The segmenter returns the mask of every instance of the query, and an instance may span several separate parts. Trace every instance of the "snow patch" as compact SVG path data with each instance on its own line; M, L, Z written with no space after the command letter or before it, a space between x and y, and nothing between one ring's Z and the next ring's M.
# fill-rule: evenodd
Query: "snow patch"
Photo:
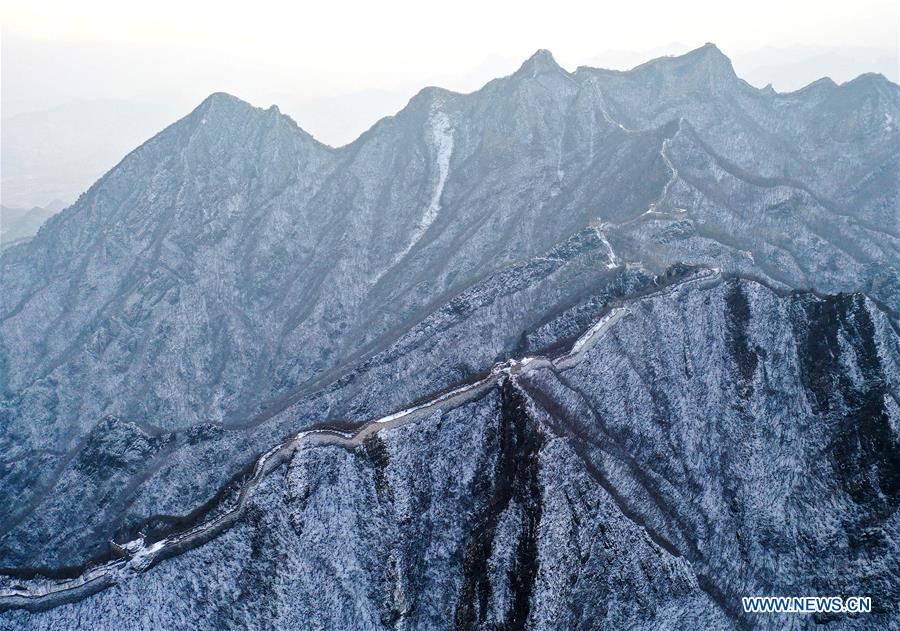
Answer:
M663 160L667 168L672 172L665 185L658 199L650 205L645 214L655 212L660 205L665 200L672 185L677 179L679 175L676 168L668 155L668 151L674 141L682 131L682 127L683 119L679 119L678 127L675 133L671 137L664 139L659 153Z
M621 264L621 261L614 251L605 233L605 228L606 224L601 224L597 226L594 226L594 230L598 238L607 250L607 255L609 260L606 266L609 269L613 269L617 267Z
M454 145L453 129L449 116L440 109L440 102L435 102L432 106L429 118L429 143L434 153L434 157L437 174L437 180L430 201L421 218L413 230L411 238L406 247L394 258L389 268L394 266L403 259L421 238L436 219L441 209L441 198L449 174L450 162ZM375 279L380 278L381 274Z
M563 130L560 135L558 146L558 157L556 171L556 177L557 183L561 184L566 172L562 169L563 153L563 146L565 137L566 127L564 122Z
M593 86L598 98L597 101L601 114L606 122L617 127L624 132L633 132L634 130L626 127L610 115L605 102L605 97L600 89L595 77L592 82Z
M452 154L454 142L452 125L448 116L443 112L435 108L432 112L430 128L431 139L436 155L435 161L438 173L438 179L430 203L417 227L419 237L433 222L441 209L440 202L449 172L450 161Z

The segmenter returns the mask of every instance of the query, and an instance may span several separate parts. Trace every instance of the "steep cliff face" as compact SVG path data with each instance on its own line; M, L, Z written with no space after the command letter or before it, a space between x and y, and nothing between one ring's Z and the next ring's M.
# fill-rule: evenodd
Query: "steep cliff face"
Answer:
M859 294L820 298L806 293L779 298L762 285L732 281L705 292L681 292L676 299L643 303L632 319L614 327L579 365L559 374L540 373L524 386L563 430L570 435L644 519L648 529L672 544L735 606L741 594L812 592L871 594L883 613L892 612L899 586L890 577L897 521L899 445L896 422L898 338L890 320Z
M195 628L309 626L315 628L646 628L673 627L726 628L797 623L797 619L752 617L739 611L740 595L760 593L839 593L872 595L875 613L829 621L835 628L873 628L896 616L897 584L891 578L900 497L896 400L900 339L887 316L862 295L819 297L806 292L781 295L759 283L736 279L703 281L701 277L617 306L623 312L573 358L516 364L473 400L440 406L421 419L381 431L351 447L305 444L255 487L237 524L207 543L86 599L38 614L17 610L3 614L3 624L54 628L76 619L97 629L187 625ZM800 627L826 620L805 618Z
M874 76L828 90L779 95L754 90L734 76L727 59L712 46L679 58L658 60L626 74L584 69L570 75L542 50L516 73L467 96L428 87L395 117L387 118L346 148L334 150L315 142L276 108L260 111L224 94L213 95L186 117L132 153L28 245L3 255L2 389L12 399L11 426L24 410L60 443L74 440L106 413L141 419L168 430L201 422L243 423L272 397L302 390L325 372L354 364L361 349L385 348L399 331L486 274L541 253L594 221L602 223L618 261L640 262L660 272L676 261L750 271L784 284L832 291L868 288L897 308L896 173L900 95L896 86Z
M575 304L582 307L554 331L543 331L540 342L523 346L534 351L577 337L610 299L654 286L657 281L639 270L609 269L606 249L593 230L585 230L541 256L489 276L409 328L396 342L350 369L328 374L311 392L272 401L268 408L239 428L230 429L208 423L175 432L117 417L106 422L127 427L115 432L91 430L51 472L30 468L27 461L16 462L9 470L10 480L36 494L35 501L21 501L7 517L9 532L3 539L7 565L68 566L105 551L109 537L121 538L128 529L154 514L180 515L188 513L211 497L220 485L286 434L326 420L363 421L404 407L411 402L488 371L494 362L514 355L526 331L538 329ZM160 452L132 463L136 470L121 471L114 453L132 449L131 441L145 435L159 436ZM85 450L109 454L105 468L87 471L78 467L78 454ZM45 502L40 484L28 484L29 477L42 474L50 476L54 495L66 500Z
M655 60L626 73L581 68L570 74L540 50L515 73L466 96L428 87L400 111L340 150L320 145L275 108L260 110L220 93L134 151L27 244L3 250L0 304L0 501L13 508L0 516L0 565L17 572L79 575L86 560L108 558L108 542L167 532L204 516L272 445L306 427L355 427L486 376L497 361L562 352L615 305L629 304L629 314L579 363L555 370L531 368L466 408L483 443L425 425L386 429L364 448L310 446L291 458L316 460L332 484L357 489L341 513L306 515L304 523L333 523L346 537L323 540L337 550L352 538L391 550L387 533L413 541L431 528L414 510L409 522L390 515L384 481L454 470L442 450L465 456L477 475L457 488L420 488L456 533L440 544L446 568L415 546L365 559L361 542L345 561L366 571L366 591L320 604L294 580L311 580L310 541L285 525L286 513L262 508L208 544L63 611L85 616L109 597L153 598L176 617L163 586L193 558L217 559L223 545L245 546L263 522L279 533L274 557L260 550L236 564L280 585L271 608L241 612L226 602L213 619L288 622L290 599L305 598L310 620L362 626L427 624L572 626L597 618L602 626L740 624L735 598L746 591L860 590L897 601L887 573L896 529L898 224L900 89L877 75L839 86L823 81L788 95L754 89L735 76L727 57L710 45L681 57ZM274 502L294 484L279 473L265 478L250 503ZM716 268L743 278L693 290L695 269ZM211 590L237 579L233 563L213 577L193 577ZM347 530L355 522L384 523L379 532ZM62 624L54 612L27 623ZM812 566L825 555L833 572Z

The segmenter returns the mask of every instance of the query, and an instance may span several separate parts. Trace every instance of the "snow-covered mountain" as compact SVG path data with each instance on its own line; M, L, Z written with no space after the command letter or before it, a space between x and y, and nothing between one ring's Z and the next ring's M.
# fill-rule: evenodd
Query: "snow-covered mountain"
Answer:
M274 107L263 111L219 93L137 149L27 242L3 251L0 307L1 499L10 509L0 519L1 606L76 601L35 616L17 609L0 617L0 624L60 627L75 619L122 628L148 626L142 602L162 625L280 627L311 620L324 628L722 626L757 624L738 610L740 595L771 592L872 594L880 621L895 613L899 587L891 572L898 526L898 381L900 88L876 74L838 86L825 79L789 95L754 88L736 76L727 57L709 45L680 57L657 59L628 72L580 68L571 74L540 50L515 73L466 96L428 87L400 111L339 150L320 144ZM189 525L207 524L252 480L230 526L164 549L173 559L123 579L94 597L28 576L82 576L85 563L111 558L108 540L178 539ZM490 375L497 375L477 398L454 402L350 445L305 443L259 480L251 474L258 458L287 436L312 427L353 428ZM627 311L574 359L497 373L491 366L514 358L562 356L612 308ZM246 607L210 595L222 592L249 594Z

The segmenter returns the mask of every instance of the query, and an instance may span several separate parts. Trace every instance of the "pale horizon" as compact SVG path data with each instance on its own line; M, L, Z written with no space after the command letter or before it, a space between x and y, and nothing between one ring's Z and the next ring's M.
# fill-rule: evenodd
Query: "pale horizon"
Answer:
M760 89L770 83L779 92L792 92L826 75L841 84L865 72L879 72L896 83L900 78L900 48L896 26L900 17L896 3L870 0L851 8L840 2L817 3L815 13L797 4L765 0L743 10L695 0L674 6L657 2L641 2L613 7L584 7L565 1L549 12L536 5L484 6L467 0L446 13L405 1L372 6L332 5L283 10L268 1L255 4L252 12L208 2L183 4L168 1L138 9L100 0L78 3L8 1L3 5L0 110L3 123L4 204L22 207L45 206L57 200L69 203L129 151L186 114L214 92L226 92L262 109L275 105L317 140L337 148L353 141L382 118L399 112L418 91L431 85L462 93L474 92L492 79L511 74L538 49L547 49L568 72L582 66L626 70L655 58L682 54L711 42L732 60L737 75ZM90 145L92 155L74 160L81 147Z
M372 5L351 3L284 8L270 1L254 2L253 10L212 2L178 3L168 0L143 8L100 0L76 3L7 0L3 8L2 59L2 117L48 109L74 101L112 98L186 106L220 90L261 106L277 104L290 114L293 104L380 92L413 94L428 84L468 93L495 77L510 73L537 49L550 49L559 64L570 71L581 65L625 69L654 57L682 53L711 41L733 60L737 73L755 84L765 80L766 66L772 66L768 80L780 91L790 91L820 76L830 76L839 83L865 71L880 72L896 82L898 61L898 3L873 0L850 4L834 0L816 3L813 11L801 4L766 0L738 8L696 0L681 3L635 2L612 6L587 6L566 0L550 11L537 3L487 4L464 0L449 10L402 1ZM800 62L812 66L795 79L779 77L774 68ZM834 58L849 59L848 68L838 68Z

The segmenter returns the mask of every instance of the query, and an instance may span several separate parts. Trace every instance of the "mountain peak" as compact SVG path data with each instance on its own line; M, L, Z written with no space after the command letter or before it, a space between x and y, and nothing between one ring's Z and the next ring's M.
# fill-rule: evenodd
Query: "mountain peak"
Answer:
M659 75L688 89L702 89L716 93L738 80L730 59L713 43L706 44L682 55L657 58L639 66L631 71L640 75L648 72L655 75Z
M704 45L694 50L700 51L704 51L708 54L712 54L716 55L725 56L715 43L711 42L706 42Z
M204 99L204 101L200 104L209 104L226 102L227 103L240 103L247 104L245 101L235 96L225 92L219 91L212 93Z
M182 120L193 130L203 129L216 130L207 133L222 133L222 129L232 129L250 122L255 125L263 125L270 124L274 120L282 121L288 124L284 127L295 130L305 137L313 140L318 143L315 139L297 125L293 119L282 112L276 104L266 108L257 107L233 95L223 92L214 92L207 97Z
M866 72L844 83L839 87L846 88L861 88L876 89L881 88L888 89L898 87L894 83L887 79L883 74L874 72Z
M730 58L726 55L713 43L706 43L704 45L677 58L693 65L706 68L712 70L725 71L729 74L734 74L733 68Z
M551 52L545 49L539 49L521 65L516 75L535 76L548 73L559 73L568 74L555 60Z
M534 62L551 63L556 64L555 60L551 52L547 49L538 49L527 61Z
M256 110L260 112L264 111L233 95L223 92L214 92L204 99L193 111L190 115L198 115L202 116L203 120L207 120L212 116L227 114L233 114L237 112L243 112Z

